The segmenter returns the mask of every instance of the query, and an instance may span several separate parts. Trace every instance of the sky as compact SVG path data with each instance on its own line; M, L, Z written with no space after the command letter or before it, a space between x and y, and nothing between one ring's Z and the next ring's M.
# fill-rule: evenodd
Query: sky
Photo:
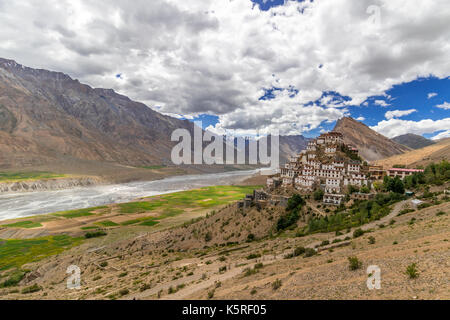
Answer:
M302 134L310 138L332 129L339 118L351 116L390 138L410 132L434 139L450 137L450 7L447 0L305 0L301 1L265 0L160 0L144 1L102 0L96 1L80 0L0 1L0 57L11 59L26 66L63 72L94 87L111 88L160 112L183 119L202 120L203 127L217 133L247 134L279 132L286 135Z

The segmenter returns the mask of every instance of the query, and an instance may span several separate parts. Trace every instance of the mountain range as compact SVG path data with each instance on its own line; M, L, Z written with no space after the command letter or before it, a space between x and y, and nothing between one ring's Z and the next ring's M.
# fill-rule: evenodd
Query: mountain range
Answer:
M402 135L392 138L392 140L396 142L406 146L412 149L419 149L435 144L435 142L424 137L419 135L413 134L404 134L406 135Z
M78 81L63 73L31 68L19 64L12 60L0 58L0 168L18 168L43 165L49 163L82 160L98 161L131 166L161 165L171 165L170 156L172 148L176 143L169 140L174 129L186 129L192 133L195 125L187 120L181 120L158 113L142 103L134 101L110 89L93 88ZM387 138L352 118L343 118L338 121L334 130L343 133L346 141L358 148L363 158L370 161L388 157L409 151L410 148ZM294 136L280 136L280 162L285 163L288 157L305 149L309 139L301 135Z

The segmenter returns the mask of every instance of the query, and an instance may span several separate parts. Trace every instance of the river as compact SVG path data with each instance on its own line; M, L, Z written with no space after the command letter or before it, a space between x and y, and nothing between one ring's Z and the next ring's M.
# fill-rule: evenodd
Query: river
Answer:
M260 170L252 170L250 171L236 171L221 173L194 175L176 176L154 181L124 183L126 184L103 185L54 191L34 192L30 192L0 195L0 221L4 220L24 217L41 214L100 206L108 204L128 202L138 198L157 195L215 185L225 185L238 184L259 171Z

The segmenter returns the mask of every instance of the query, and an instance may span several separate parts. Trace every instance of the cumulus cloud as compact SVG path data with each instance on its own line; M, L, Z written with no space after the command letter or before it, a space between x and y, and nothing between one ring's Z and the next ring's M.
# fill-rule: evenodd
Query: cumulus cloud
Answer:
M426 119L419 121L411 121L407 120L397 119L384 120L380 122L375 126L371 127L374 130L390 138L409 133L412 133L420 135L425 134L432 134L439 131L446 130L450 127L450 118L444 118L446 119L436 120Z
M386 101L382 100L375 100L374 102L375 104L380 106L385 107L389 106L388 102L387 104Z
M435 106L438 108L446 110L450 110L450 103L446 102L443 102L445 103Z
M439 94L432 92L434 93L429 93L428 95L428 99L430 99L437 96Z
M359 117L355 119L358 121L364 121L366 118L362 116Z
M437 140L446 138L450 138L450 130L445 130L447 131L444 131L438 134L431 138L433 140Z
M380 96L394 85L432 74L440 78L450 75L450 32L448 26L450 11L447 0L422 1L418 0L325 0L310 2L289 1L268 11L261 11L249 1L197 0L184 1L168 0L139 0L128 2L119 0L87 1L50 0L34 1L0 1L0 56L14 59L25 65L61 71L93 86L112 88L151 107L160 106L160 112L185 116L209 112L220 116L218 128L246 130L269 130L277 126L285 133L304 132L348 113L347 105L361 105L369 96ZM274 87L285 89L292 87L299 91L294 98L279 96L271 100L259 101L265 90ZM338 102L325 98L326 105L308 104L322 98L323 92L333 91L352 100ZM381 22L377 23L366 10L372 4L380 7ZM121 79L116 78L117 73L123 75Z
M385 118L389 120L390 119L397 118L409 115L418 111L415 109L410 109L408 110L395 110L389 111L385 113Z

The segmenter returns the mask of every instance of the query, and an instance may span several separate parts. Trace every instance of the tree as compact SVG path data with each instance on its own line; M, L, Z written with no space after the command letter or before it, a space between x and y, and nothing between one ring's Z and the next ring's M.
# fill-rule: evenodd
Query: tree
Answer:
M392 184L391 182L391 186L390 191L400 194L404 194L405 193L405 189L403 181L402 181L398 176L394 178Z
M287 203L286 211L291 211L295 209L301 209L301 205L302 206L306 203L304 199L298 194L294 194L288 201L288 205Z
M361 193L366 193L366 194L370 193L370 191L369 187L365 186L363 186L360 190Z
M321 189L317 189L314 193L314 200L319 201L323 200L324 195L324 191Z

